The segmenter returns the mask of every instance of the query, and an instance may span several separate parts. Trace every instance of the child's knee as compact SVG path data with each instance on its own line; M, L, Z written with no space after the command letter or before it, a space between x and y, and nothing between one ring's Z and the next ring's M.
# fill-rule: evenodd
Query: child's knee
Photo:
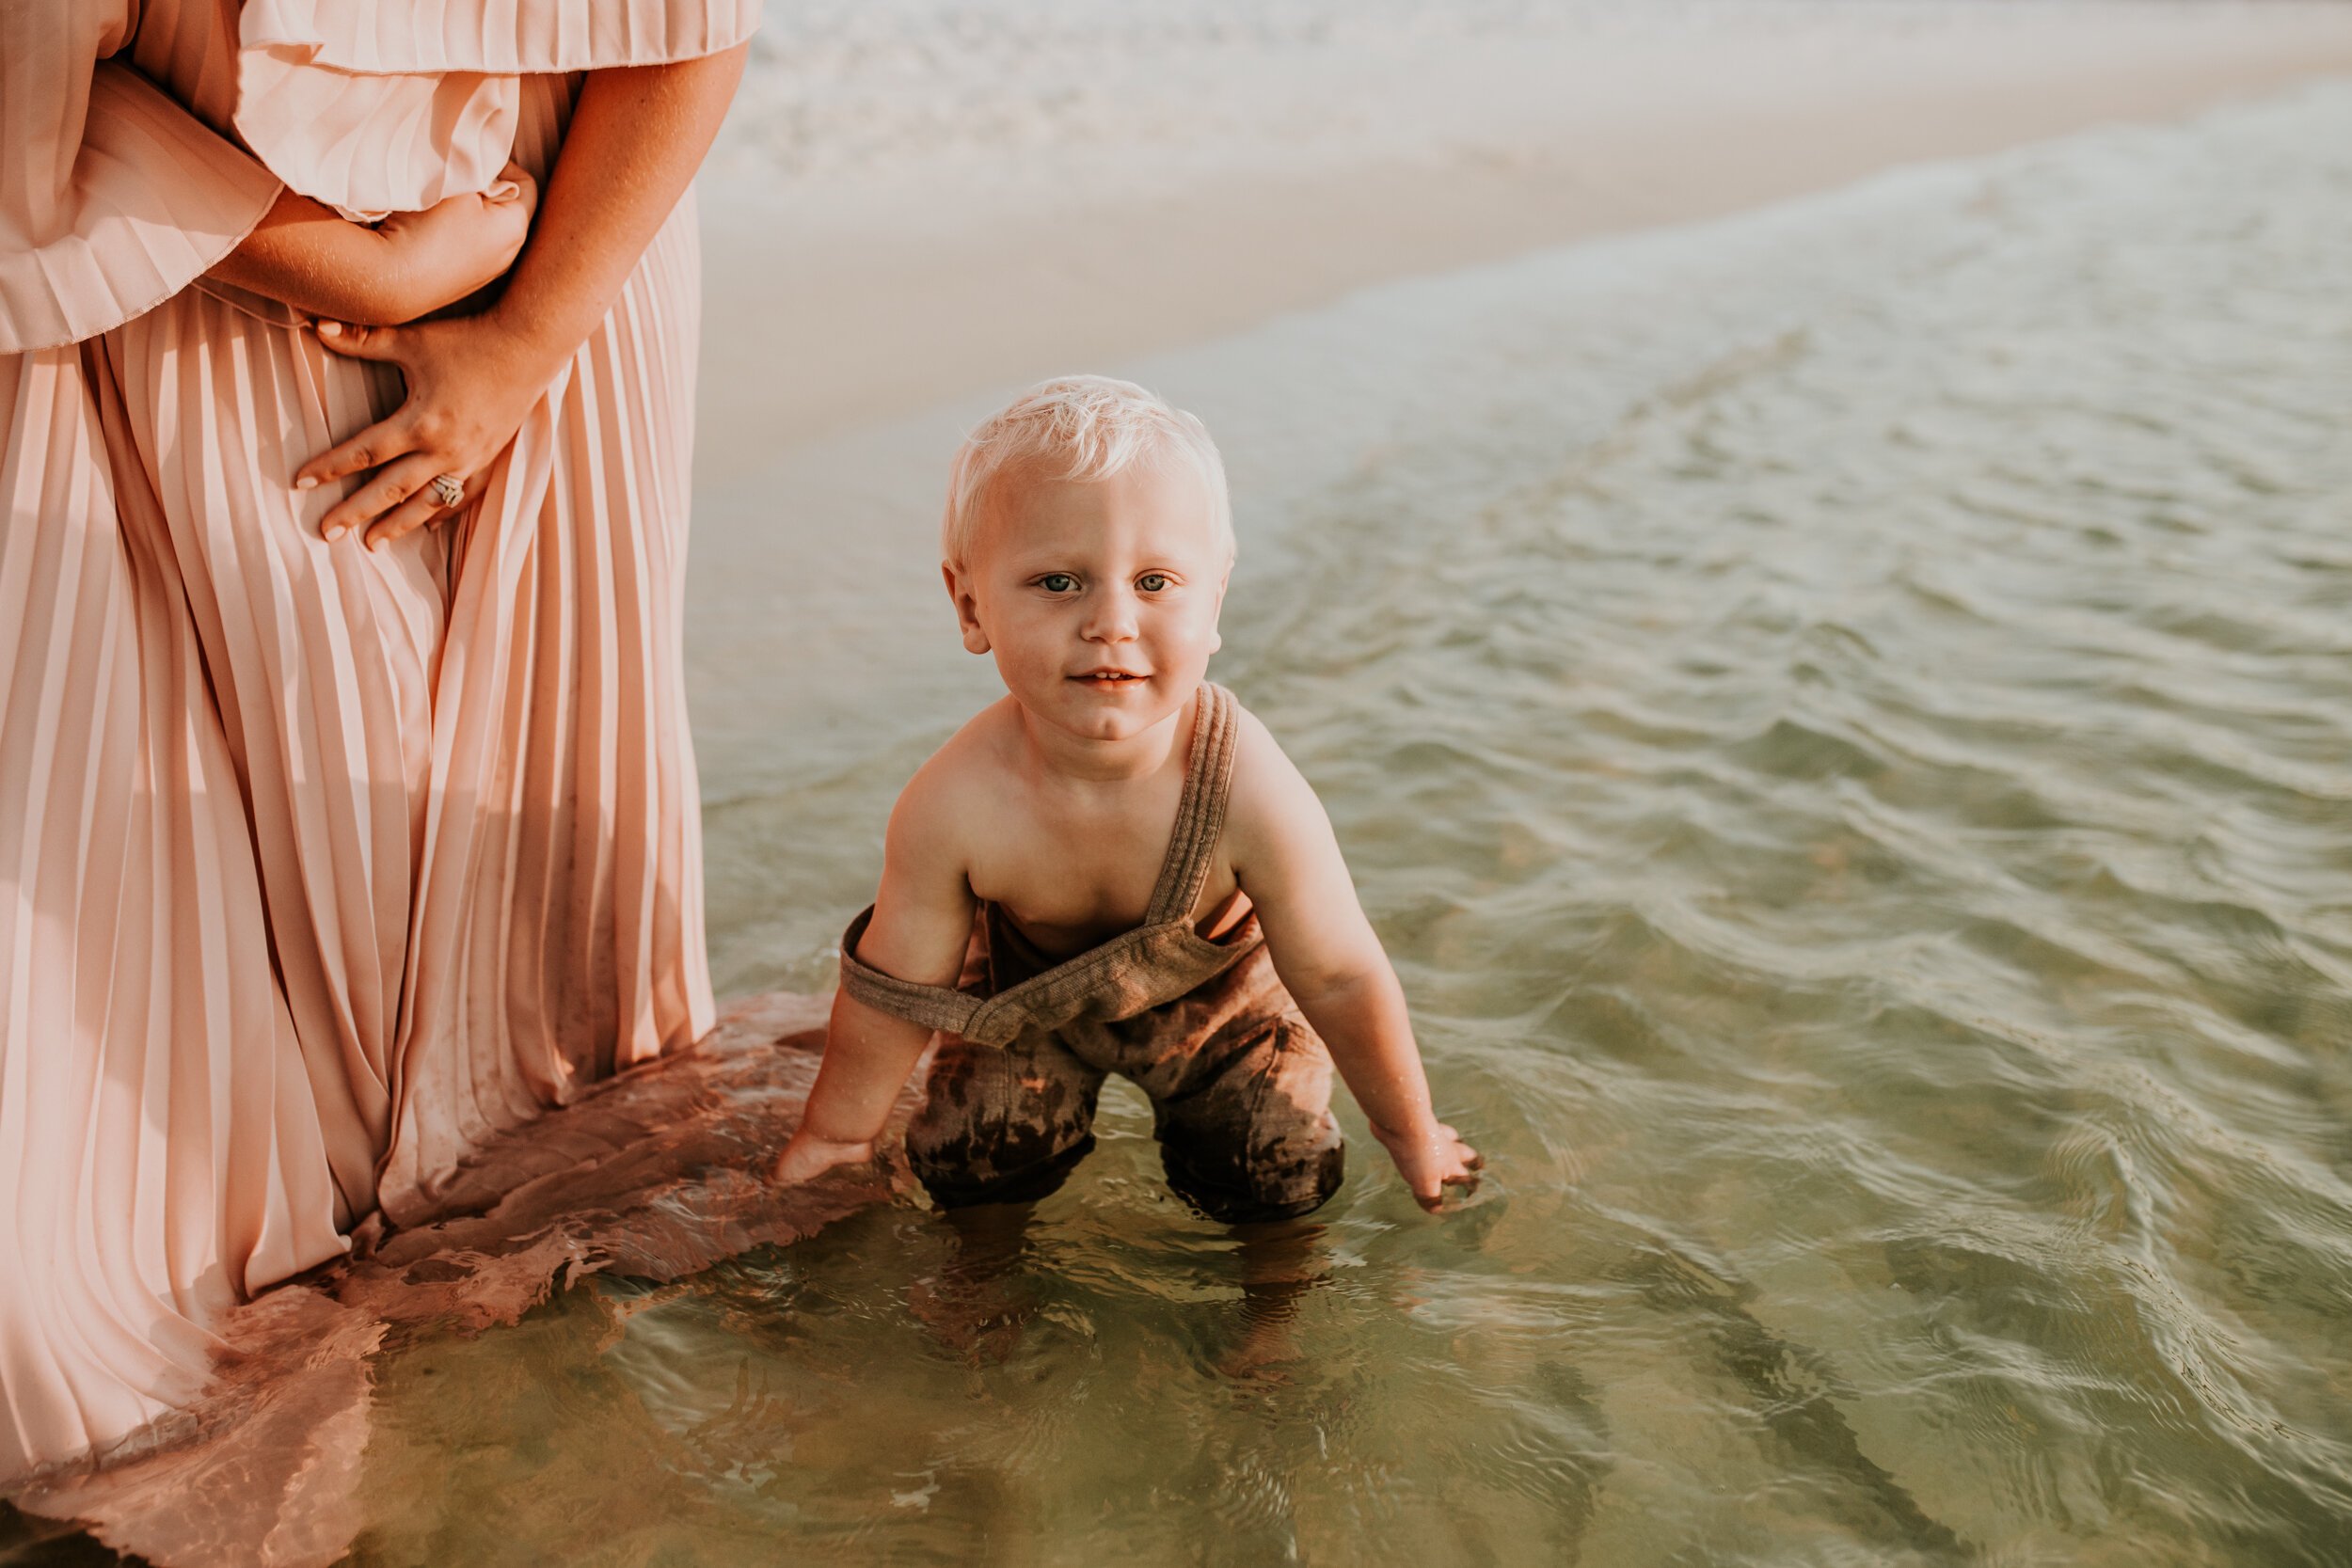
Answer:
M1162 1105L1158 1133L1169 1187L1209 1218L1234 1224L1298 1217L1318 1208L1335 1193L1344 1175L1344 1142L1328 1107L1330 1066L1323 1046L1304 1025L1284 1020L1236 1056L1212 1085L1178 1104Z
M1280 1157L1253 1157L1244 1148L1237 1159L1217 1148L1211 1152L1177 1145L1162 1145L1162 1162L1169 1174L1169 1187L1187 1204L1222 1225L1252 1225L1268 1220L1295 1220L1325 1207L1348 1171L1348 1148L1334 1128L1329 1146Z
M1097 1085L1081 1074L1055 1070L1056 1064L1017 1059L1006 1052L944 1041L928 1080L926 1100L909 1124L906 1146L910 1165L937 1203L951 1208L983 1203L1033 1201L1056 1191L1096 1143L1090 1131Z
M1034 1202L1058 1190L1077 1164L1096 1146L1093 1135L1087 1132L1073 1143L1058 1146L1041 1138L1033 1145L1020 1140L953 1142L919 1148L911 1135L908 1147L910 1165L936 1204L950 1209L994 1203Z

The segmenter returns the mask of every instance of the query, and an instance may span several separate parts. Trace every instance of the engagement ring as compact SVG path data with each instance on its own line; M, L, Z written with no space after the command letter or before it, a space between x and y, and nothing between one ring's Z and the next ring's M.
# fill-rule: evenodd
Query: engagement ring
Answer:
M464 484L462 480L453 475L443 474L434 478L430 483L430 486L444 507L454 508L464 500Z

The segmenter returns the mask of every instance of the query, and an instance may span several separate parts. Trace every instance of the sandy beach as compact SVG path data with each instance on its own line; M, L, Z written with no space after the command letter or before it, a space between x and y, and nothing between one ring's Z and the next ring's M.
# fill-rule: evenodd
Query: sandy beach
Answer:
M993 694L988 670L946 638L931 541L945 461L960 433L1015 387L1077 366L1136 375L1201 411L1225 448L1246 553L1423 423L1451 421L1463 389L1542 354L1542 332L1573 343L1569 392L1606 400L1698 374L1760 315L1822 307L1879 264L1843 251L1805 263L1822 298L1799 307L1743 298L1763 221L1947 169L1964 189L1930 199L1917 220L1940 230L1976 205L1980 160L2109 125L2125 136L2352 69L2352 6L2133 0L1693 0L1640 7L1589 0L1477 0L1458 6L1162 0L1104 16L1074 0L883 0L772 14L700 189L707 283L687 656L707 820L713 960L722 994L831 984L823 948L866 893L887 796L953 721ZM1851 246L1915 219L1860 217ZM774 864L794 866L797 899L780 897Z
M956 641L934 566L939 489L957 434L1026 379L1079 366L1130 373L1203 416L1227 455L1242 546L1216 666L1320 790L1408 995L1442 1103L1491 1153L1496 1197L1466 1225L1419 1229L1370 1161L1328 1215L1336 1281L1301 1310L1310 1355L1247 1397L1209 1370L1227 1331L1207 1240L1159 1196L1148 1104L1109 1098L1106 1144L1025 1243L1038 1328L999 1374L973 1373L898 1326L942 1267L922 1227L854 1228L640 1318L618 1384L725 1431L771 1389L795 1449L730 1512L947 1556L981 1539L1021 1560L1814 1562L2331 1560L2347 1531L2345 1079L2347 585L2352 8L2270 4L1564 4L1158 0L1114 8L1030 0L968 28L979 0L881 0L867 12L776 18L703 197L710 288L688 643L720 993L825 987L845 917L871 896L890 798L996 683ZM767 1311L791 1325L741 1374L733 1326ZM858 1366L852 1405L807 1367Z
M94 1477L63 1473L0 1511L0 1567L98 1556L83 1530L162 1564L808 1560L1675 1563L2334 1561L2351 1526L2349 1021L2352 543L2352 3L2251 0L811 0L773 8L698 192L707 284L685 634L718 1030L489 1146L422 1214L236 1315L215 1398ZM1227 461L1240 547L1215 666L1315 785L1407 997L1440 1112L1490 1155L1480 1202L1439 1225L1418 1212L1344 1098L1350 1175L1281 1280L1169 1194L1142 1092L1114 1079L1085 1166L997 1253L923 1210L900 1162L779 1195L756 1174L801 1114L845 921L872 896L890 802L924 756L1002 685L956 638L935 569L939 496L956 438L1015 387L1077 368L1134 375L1204 418Z
M1843 184L1895 165L1971 156L2102 124L2172 119L2318 75L2352 71L2352 7L2285 0L2186 5L2148 0L1886 4L1854 0L1688 0L1644 8L1510 0L1459 7L1159 8L1108 25L1070 6L1024 7L1017 18L952 0L898 0L857 9L812 8L772 18L702 186L707 292L697 471L707 492L768 467L781 448L1077 365L1115 365L1317 304L1382 279L1445 271L1602 234L1701 220Z

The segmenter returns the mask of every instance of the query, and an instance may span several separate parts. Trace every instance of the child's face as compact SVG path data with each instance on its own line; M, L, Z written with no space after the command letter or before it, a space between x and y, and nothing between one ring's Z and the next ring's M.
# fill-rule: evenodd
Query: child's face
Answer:
M993 654L1009 690L1035 717L1083 738L1117 741L1140 733L1176 712L1196 690L1219 642L1217 623L1231 562L1214 526L1206 484L1187 466L1140 464L1106 481L1067 483L1008 470L992 486L965 564L944 568L969 651Z

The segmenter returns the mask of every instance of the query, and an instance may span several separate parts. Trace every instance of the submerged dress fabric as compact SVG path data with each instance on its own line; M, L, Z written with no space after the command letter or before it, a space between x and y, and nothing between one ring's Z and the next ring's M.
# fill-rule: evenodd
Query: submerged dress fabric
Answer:
M293 468L398 404L397 371L328 356L289 310L200 278L264 214L283 182L355 214L416 207L491 181L511 154L545 180L584 70L696 56L748 36L756 0L440 0L410 6L221 0L16 0L0 17L0 1481L120 1442L191 1398L209 1374L218 1314L251 1292L339 1254L358 1218L421 1211L470 1148L620 1069L689 1045L713 1018L703 950L697 789L686 725L680 642L698 266L691 200L662 228L613 307L486 474L486 492L458 519L376 551L319 539L319 517L358 481L296 494Z

